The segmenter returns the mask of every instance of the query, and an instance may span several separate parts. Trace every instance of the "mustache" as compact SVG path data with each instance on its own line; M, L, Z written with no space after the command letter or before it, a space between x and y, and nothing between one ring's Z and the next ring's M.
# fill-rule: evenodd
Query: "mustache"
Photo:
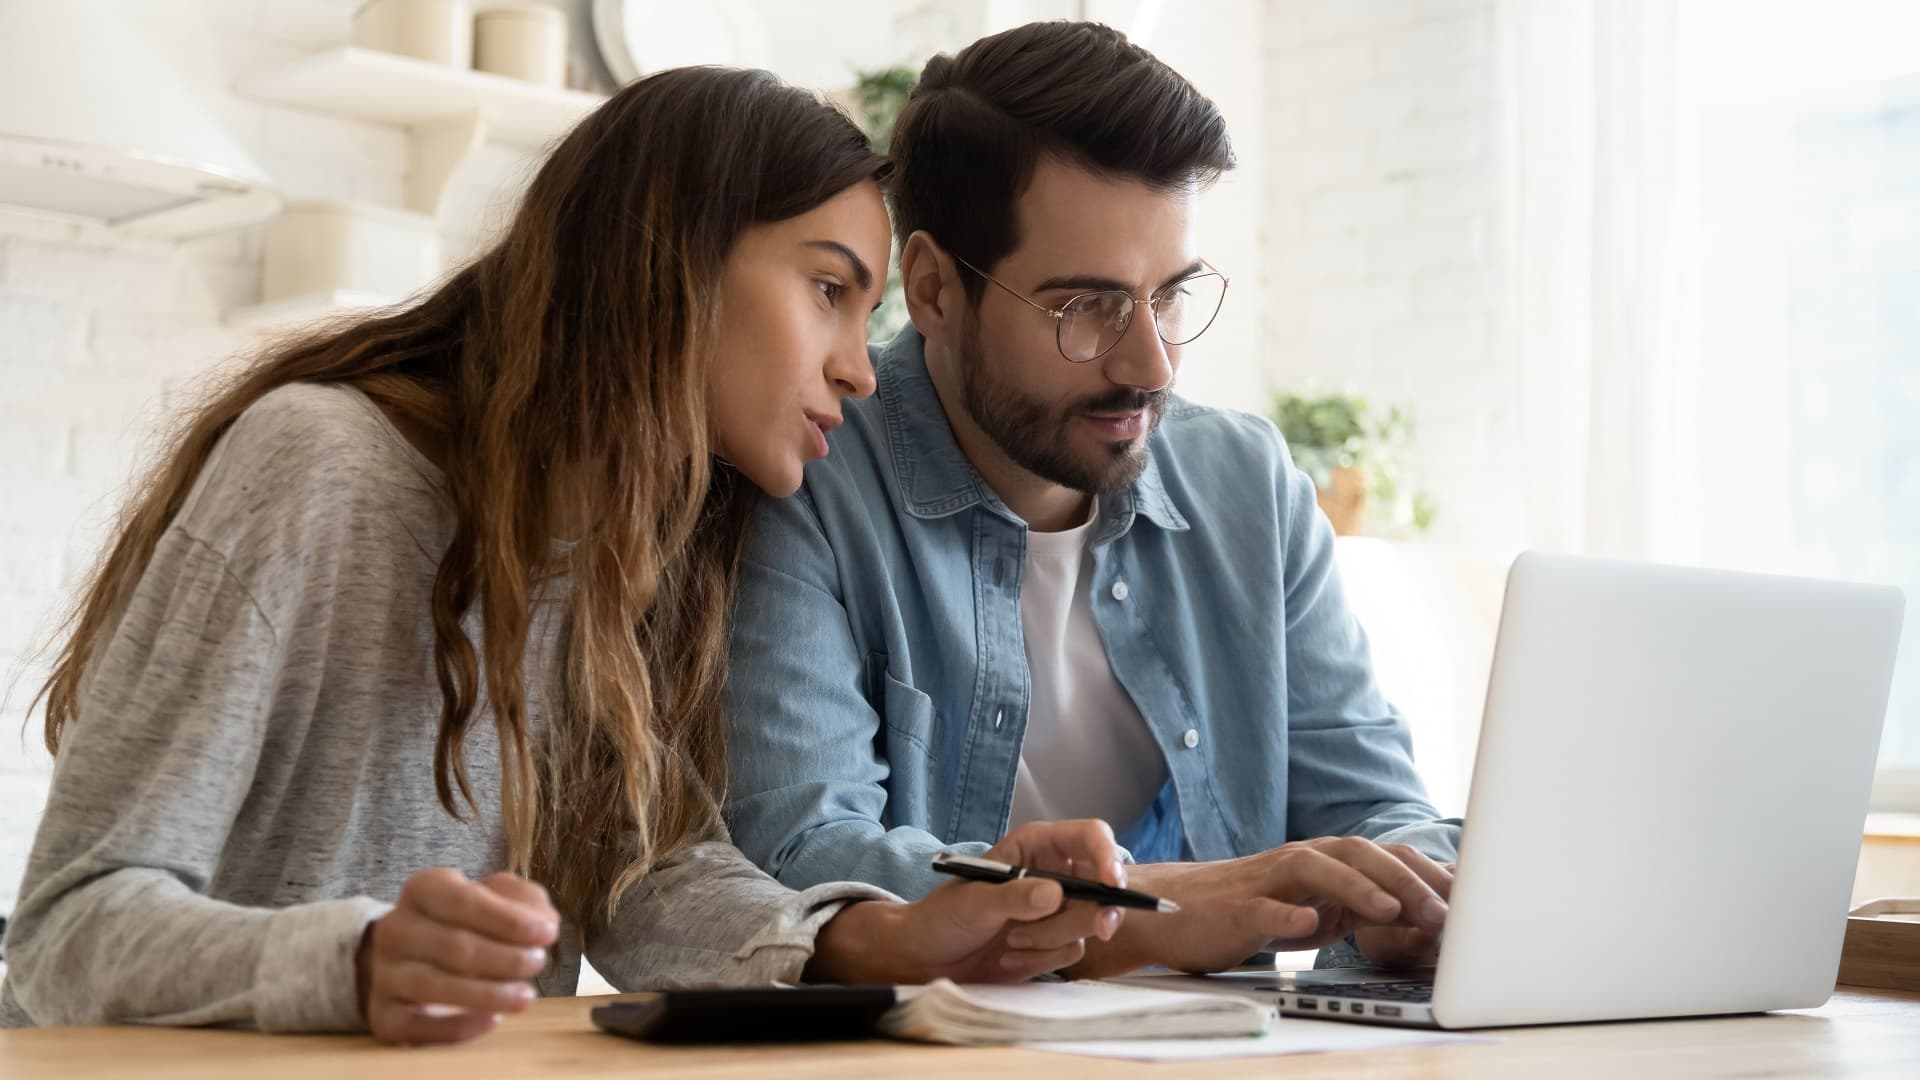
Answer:
M1151 392L1125 388L1117 388L1112 392L1084 400L1070 410L1070 414L1135 412L1145 410L1158 415L1171 395L1170 387Z

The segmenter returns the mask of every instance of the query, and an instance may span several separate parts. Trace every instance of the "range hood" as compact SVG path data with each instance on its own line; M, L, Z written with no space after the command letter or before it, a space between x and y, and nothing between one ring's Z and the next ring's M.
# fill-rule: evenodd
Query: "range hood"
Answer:
M174 73L149 50L138 46L138 29L130 17L138 6L86 0L0 0L0 227L9 213L115 232L179 239L250 225L272 216L281 205L264 174Z

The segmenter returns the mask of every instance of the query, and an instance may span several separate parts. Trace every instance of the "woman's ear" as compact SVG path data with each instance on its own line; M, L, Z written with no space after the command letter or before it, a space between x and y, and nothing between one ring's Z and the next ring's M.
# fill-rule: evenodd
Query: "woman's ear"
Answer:
M900 269L904 296L909 315L916 329L930 341L951 345L956 337L964 314L965 296L953 258L939 246L924 229L909 235L900 255Z

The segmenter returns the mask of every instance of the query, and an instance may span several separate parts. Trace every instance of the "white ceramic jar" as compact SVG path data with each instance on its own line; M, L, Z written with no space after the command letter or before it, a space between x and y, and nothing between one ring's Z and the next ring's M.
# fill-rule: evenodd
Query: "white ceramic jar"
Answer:
M567 46L567 16L558 9L539 3L490 4L476 14L474 30L474 67L478 70L552 87L563 87L566 82Z
M368 0L354 12L352 42L357 46L411 57L464 69L472 63L474 20L469 0Z

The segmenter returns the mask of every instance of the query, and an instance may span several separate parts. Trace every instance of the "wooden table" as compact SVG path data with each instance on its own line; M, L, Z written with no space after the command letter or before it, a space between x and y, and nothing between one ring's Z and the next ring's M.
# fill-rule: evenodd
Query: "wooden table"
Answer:
M1920 1077L1920 994L1845 990L1821 1010L1723 1019L1564 1026L1495 1032L1501 1043L1362 1053L1245 1059L1201 1064L1147 1064L1085 1058L1008 1048L940 1048L879 1041L802 1046L662 1049L602 1034L591 1027L587 1010L603 998L548 999L476 1042L449 1048L387 1049L364 1037L270 1036L244 1032L123 1027L0 1031L0 1077L78 1080L99 1076L184 1077L350 1077L355 1080L443 1075L476 1078L536 1075L573 1078L690 1075L758 1080L879 1075L922 1078L1132 1076L1285 1077L1550 1077L1554 1080L1599 1077L1645 1080L1669 1077Z

